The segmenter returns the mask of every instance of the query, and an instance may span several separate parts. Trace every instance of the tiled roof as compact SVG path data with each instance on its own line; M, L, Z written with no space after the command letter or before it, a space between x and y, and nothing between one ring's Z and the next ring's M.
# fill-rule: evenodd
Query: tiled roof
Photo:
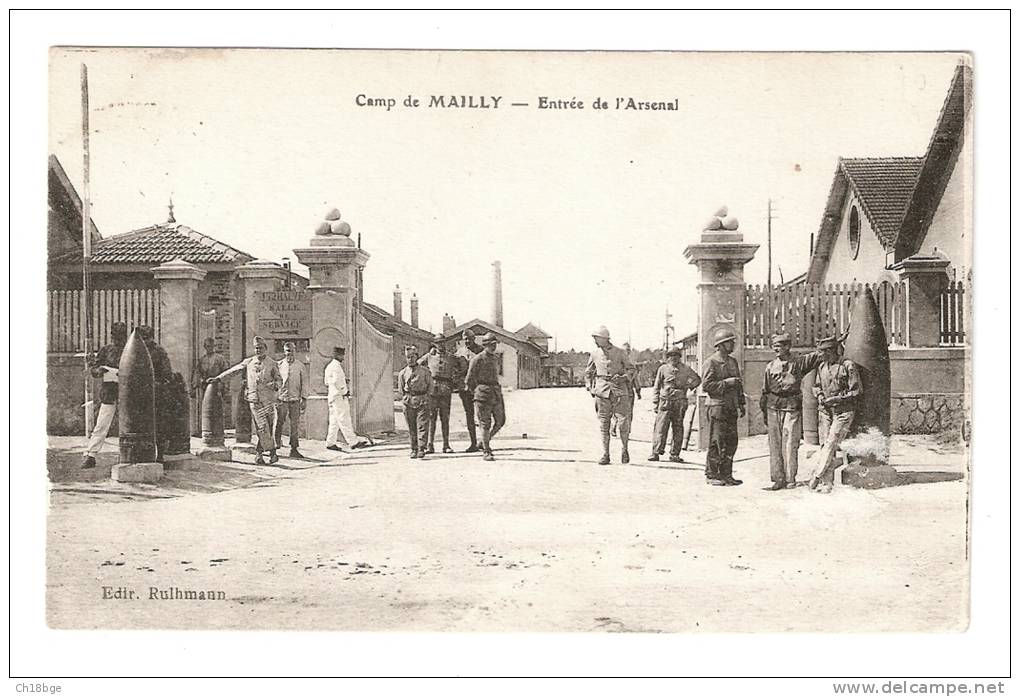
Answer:
M840 166L857 196L868 219L884 247L894 245L924 161L924 157L895 157L891 158L840 158Z
M240 264L252 261L255 257L200 233L184 225L175 223L164 223L103 239L94 245L91 263L96 264L158 264L178 259L194 264L214 264L219 263Z

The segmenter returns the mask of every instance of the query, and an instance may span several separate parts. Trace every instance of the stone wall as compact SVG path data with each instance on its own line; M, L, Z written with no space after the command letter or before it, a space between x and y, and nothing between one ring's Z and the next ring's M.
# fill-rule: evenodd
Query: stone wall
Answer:
M963 393L920 393L893 395L891 415L893 432L897 433L916 434L929 434L950 431L962 432L964 424L969 420L966 414L965 399Z

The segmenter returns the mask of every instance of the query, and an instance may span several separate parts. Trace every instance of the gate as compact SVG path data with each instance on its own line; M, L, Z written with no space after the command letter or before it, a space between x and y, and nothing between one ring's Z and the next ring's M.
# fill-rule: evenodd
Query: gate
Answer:
M354 385L355 407L352 415L356 430L361 433L375 433L394 430L394 417L392 347L392 337L378 331L359 313L355 311L354 352Z

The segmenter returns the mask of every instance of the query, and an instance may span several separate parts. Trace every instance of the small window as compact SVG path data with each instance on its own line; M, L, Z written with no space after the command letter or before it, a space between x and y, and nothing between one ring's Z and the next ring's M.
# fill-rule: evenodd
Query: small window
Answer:
M851 259L856 259L858 255L860 246L860 219L857 207L852 205L850 213L848 231L848 240Z

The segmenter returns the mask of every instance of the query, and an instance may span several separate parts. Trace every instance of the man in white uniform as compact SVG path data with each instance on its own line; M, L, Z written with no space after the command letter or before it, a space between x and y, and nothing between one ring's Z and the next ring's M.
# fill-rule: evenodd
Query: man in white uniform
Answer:
M356 433L352 422L350 402L350 391L348 381L342 364L346 350L342 347L334 347L333 358L327 365L324 374L324 381L328 391L327 395L329 411L328 431L326 441L326 449L339 451L344 449L337 444L338 431L342 436L350 448L362 447L370 443L367 439L362 438Z

